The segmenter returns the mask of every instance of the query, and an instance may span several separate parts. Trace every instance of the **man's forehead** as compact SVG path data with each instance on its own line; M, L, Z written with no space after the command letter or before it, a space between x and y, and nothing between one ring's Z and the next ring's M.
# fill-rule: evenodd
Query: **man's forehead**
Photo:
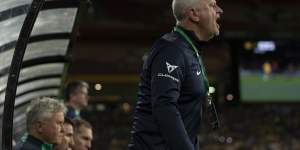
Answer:
M80 129L80 134L85 137L87 137L92 139L92 129L91 128L83 127L81 128Z
M59 112L54 112L52 116L52 119L60 120L64 121L64 112L62 111L57 111Z
M87 93L88 92L88 88L83 86L77 90L80 92L84 92Z
M84 133L88 132L92 132L92 129L84 126L82 126L81 125L80 129L81 133L85 132Z
M65 123L64 126L64 130L67 132L72 132L73 134L73 126L70 124Z
M216 0L204 0L207 1L209 3L216 3Z

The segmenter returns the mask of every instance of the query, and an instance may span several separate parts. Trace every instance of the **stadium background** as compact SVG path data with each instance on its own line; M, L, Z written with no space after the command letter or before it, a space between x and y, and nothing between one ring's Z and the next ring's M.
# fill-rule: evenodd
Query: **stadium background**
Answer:
M299 108L300 96L298 91L300 87L299 68L300 13L298 7L300 2L295 0L282 1L278 0L228 0L218 2L225 12L220 21L221 35L210 42L205 48L204 59L211 84L215 89L214 96L221 119L221 128L215 131L211 130L207 124L203 124L199 136L202 150L237 150L241 149L258 150L295 150L300 149L300 134L297 128L299 124ZM149 1L131 0L116 1L104 0L82 1L73 32L74 45L68 51L65 56L69 66L63 74L61 84L56 84L55 89L62 89L65 82L76 80L86 80L91 86L90 93L91 97L89 107L82 112L83 117L92 123L94 127L94 136L93 149L121 150L125 149L130 139L130 134L132 119L132 115L137 98L136 95L140 69L144 58L153 42L164 33L169 32L173 27L175 22L172 16L170 4L172 0L153 0ZM279 64L279 72L274 71L266 82L263 78L262 63L268 59ZM277 46L275 52L269 52L262 55L255 54L254 50L260 41L272 41ZM23 105L16 108L14 131L14 135L17 141L24 130L24 122L18 121L25 107ZM0 33L5 33L5 24L1 24L4 20L0 15ZM286 47L277 47L278 43L286 43ZM293 66L292 73L288 71L290 62ZM0 9L0 13L4 16L5 8ZM242 74L243 68L247 71L246 75ZM246 46L250 41L251 47ZM9 14L16 14L12 10ZM283 53L274 54L278 51Z

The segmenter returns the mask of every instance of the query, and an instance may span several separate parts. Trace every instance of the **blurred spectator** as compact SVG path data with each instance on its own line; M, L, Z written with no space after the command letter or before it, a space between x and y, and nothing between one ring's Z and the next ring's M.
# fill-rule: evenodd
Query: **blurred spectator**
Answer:
M74 122L74 145L71 146L73 150L87 150L91 148L91 143L93 139L93 136L92 127L90 123L82 119L75 119Z
M67 85L65 93L67 102L67 110L66 117L71 118L69 119L80 118L80 111L85 107L88 105L88 98L89 100L88 92L89 86L86 82L82 81L76 81L72 82Z
M74 137L73 139L74 133L74 125L73 121L68 118L65 118L65 121L63 126L64 136L62 139L62 140L59 144L55 145L54 150L72 150L71 147L71 145L74 145Z
M200 143L205 146L202 150L220 150L218 149L246 150L296 150L300 149L299 143L300 135L299 131L297 129L300 123L299 116L298 107L290 105L275 105L270 104L266 105L254 105L248 106L244 105L242 106L234 107L234 109L228 109L224 108L220 110L222 115L221 118L223 118L222 123L223 124L219 130L215 131L208 130L208 128L204 127L206 130L201 135L202 139Z
M262 69L263 67L263 74L264 72L263 79L265 81L269 80L269 77L272 72L272 66L271 65L268 61L264 63Z
M25 141L20 146L19 150L52 150L52 144L56 144L61 142L63 135L63 127L65 110L65 106L57 100L51 98L45 97L40 99L34 100L31 105L27 114L26 124L28 135Z
M300 113L298 105L290 104L258 104L250 104L246 105L242 104L238 105L228 105L228 103L220 103L218 111L220 112L221 128L217 130L212 130L209 124L203 124L201 131L198 136L200 141L201 150L266 150L270 149L287 150L300 150L300 132L298 129L300 125ZM97 106L99 102L94 101L89 110L84 112L82 115L93 124L93 132L95 136L92 148L98 150L122 150L127 149L127 146L130 141L130 135L133 110L129 114L123 110L123 102L121 101L102 103L107 108L104 110L99 110ZM131 106L133 106L134 101L131 101Z
M16 139L12 139L12 145L13 149L15 149L17 144L15 140Z

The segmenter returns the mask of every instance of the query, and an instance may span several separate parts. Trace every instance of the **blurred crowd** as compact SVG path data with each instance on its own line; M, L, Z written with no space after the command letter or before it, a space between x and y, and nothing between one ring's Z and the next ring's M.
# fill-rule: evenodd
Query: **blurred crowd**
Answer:
M202 150L296 150L300 149L300 132L298 129L300 122L299 117L300 113L297 109L297 105L287 104L228 104L224 103L217 106L220 113L221 128L214 130L210 127L205 118L203 120L203 124L199 133L200 146ZM130 140L130 133L132 125L132 119L135 101L92 101L88 103L88 84L81 81L79 82L70 83L66 89L66 103L54 104L58 106L63 104L67 110L64 117L64 122L57 122L62 125L60 132L64 137L59 142L48 142L45 134L52 135L47 132L39 136L44 143L50 143L55 150L84 150L88 149L107 150L125 150ZM44 100L50 98L43 98L33 103L31 107L39 107L31 115L32 118L33 114L39 114L39 111L50 109L49 101L45 106L41 107ZM36 129L42 125L33 120L38 120L27 118L27 129L30 137L32 132L30 126ZM17 148L23 145L25 141L17 141ZM49 130L50 126L48 121L48 126L43 130ZM33 132L34 136L39 130Z
M262 104L250 105L252 104L234 106L225 104L221 104L218 109L220 112L221 128L213 131L204 118L204 120L199 136L201 150L296 150L300 149L300 131L296 128L300 126L299 114L300 116L297 106L280 104ZM132 113L134 107L130 107L131 111L126 111L123 106L124 102L115 102L117 103L97 104L99 105L105 105L106 109L99 111L96 104L90 107L89 111L84 112L84 116L91 120L95 126L95 136L93 146L96 149L123 150L127 148L127 145L130 140L130 136Z
M299 117L300 113L297 110L297 106L286 105L278 104L273 105L269 104L257 104L255 105L246 105L226 107L221 107L221 116L222 124L221 128L215 131L210 130L208 126L204 126L200 135L201 139L201 143L202 149L209 150L281 150L295 150L300 149L300 145L299 141L300 137L300 133L297 129L300 124Z

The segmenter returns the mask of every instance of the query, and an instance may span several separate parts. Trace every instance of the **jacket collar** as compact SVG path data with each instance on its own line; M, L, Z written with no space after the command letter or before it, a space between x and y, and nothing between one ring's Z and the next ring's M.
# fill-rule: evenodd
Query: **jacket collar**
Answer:
M27 140L26 141L33 144L33 145L37 145L35 146L40 147L44 150L52 150L52 145L50 144L48 144L42 141L31 135L28 135Z
M40 146L44 144L44 142L31 135L28 135L27 140L25 141L27 141L34 144L35 145L39 145Z
M200 41L197 37L195 33L195 32L188 30L180 26L176 26L185 32L195 45L200 53L201 52L202 52L203 47L208 43L205 41Z

